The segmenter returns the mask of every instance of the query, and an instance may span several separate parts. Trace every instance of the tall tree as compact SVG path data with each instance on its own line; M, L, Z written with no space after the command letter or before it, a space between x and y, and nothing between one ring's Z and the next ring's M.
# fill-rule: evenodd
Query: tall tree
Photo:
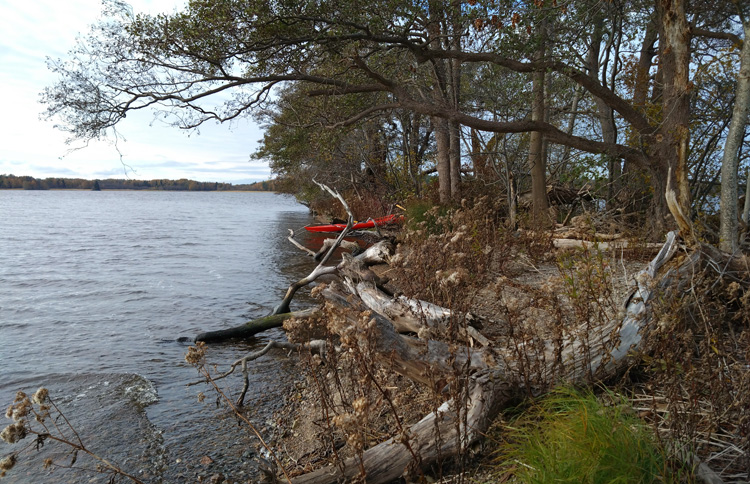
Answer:
M532 184L533 216L536 223L544 223L548 215L549 206L547 197L546 170L546 154L543 148L544 134L540 131L531 131L528 160L531 174ZM532 122L545 122L545 74L544 70L539 69L533 72L532 77L533 92L532 109ZM538 62L542 62L545 58L546 40L546 32L542 32L534 59ZM543 25L541 30L545 31L547 26Z
M744 33L744 41L741 48L740 57L740 68L737 80L736 95L722 160L721 177L720 249L729 252L735 252L738 247L738 221L739 217L738 198L738 179L739 153L744 140L750 104L750 11L746 12L739 8L739 15L741 19ZM737 7L741 6L738 0Z

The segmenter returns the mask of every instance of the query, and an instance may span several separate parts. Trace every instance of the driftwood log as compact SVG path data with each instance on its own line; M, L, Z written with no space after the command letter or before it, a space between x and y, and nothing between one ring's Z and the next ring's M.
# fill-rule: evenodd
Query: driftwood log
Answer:
M413 471L416 453L418 465L423 468L457 454L480 438L500 411L519 397L543 392L562 382L590 384L619 374L632 364L639 352L648 351L648 336L657 324L651 310L654 301L677 296L689 289L694 275L706 267L731 267L725 256L709 247L700 248L679 258L673 258L679 248L677 235L670 232L659 253L636 278L637 286L623 303L622 318L594 328L569 328L561 342L510 342L505 348L487 346L476 348L402 335L397 328L419 334L420 326L429 328L441 322L439 311L422 303L381 295L365 273L357 277L345 276L343 283L328 284L321 294L355 330L349 334L364 335L368 332L355 329L364 321L370 320L370 344L374 340L383 365L415 381L430 384L447 381L459 371L469 375L463 407L450 400L408 429L408 439L390 439L363 452L362 459L352 457L343 464L326 467L292 479L293 484L348 482L360 477L364 468L367 483L388 483ZM532 361L538 374L532 387L522 376L529 369L524 364ZM748 283L746 275L742 280L744 285Z
M236 338L248 338L265 331L282 326L285 320L292 317L297 318L309 317L314 312L315 308L309 308L304 310L279 314L274 314L253 320L245 323L241 325L225 329L205 332L198 334L194 340L195 342L216 343Z
M567 239L555 238L553 241L553 247L560 249L597 249L605 251L613 251L626 249L630 249L655 251L661 248L663 244L653 243L642 243L625 240L597 241L592 241L577 239Z
M297 290L313 282L321 276L326 275L336 274L340 271L346 271L355 264L359 267L365 268L371 265L385 263L393 250L393 243L385 238L354 257L344 254L341 262L334 266L325 266L321 263L311 274L290 286L287 295L281 305L270 315L230 328L200 333L195 337L194 342L215 343L225 341L229 339L250 337L273 328L281 327L286 319L293 317L297 318L308 317L314 312L315 307L293 312L289 310L289 305Z

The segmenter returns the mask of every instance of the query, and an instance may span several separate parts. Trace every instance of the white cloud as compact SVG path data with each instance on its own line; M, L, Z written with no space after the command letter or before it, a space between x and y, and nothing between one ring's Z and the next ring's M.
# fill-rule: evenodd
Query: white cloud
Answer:
M267 179L271 173L265 164L248 161L263 133L251 120L240 120L232 126L211 124L201 127L200 133L189 133L153 120L153 116L146 113L131 114L117 128L126 141L119 140L116 147L112 142L91 142L87 148L71 152L65 142L66 134L53 128L53 123L39 120L44 107L39 102L39 92L56 81L46 67L46 57L63 58L74 45L77 36L88 32L89 26L97 20L101 11L101 0L34 0L6 0L0 3L0 96L4 113L0 120L0 173L41 177L55 176L93 178L111 174L118 177L124 176L123 162L135 170L127 175L136 178L188 178L203 181L242 181ZM156 13L173 11L182 7L183 2L175 0L130 0L135 12Z

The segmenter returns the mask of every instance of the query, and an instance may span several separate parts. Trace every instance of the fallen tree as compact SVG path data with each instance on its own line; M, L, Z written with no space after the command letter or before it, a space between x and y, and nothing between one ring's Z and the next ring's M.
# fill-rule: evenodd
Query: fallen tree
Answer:
M675 260L679 240L676 233L671 232L658 254L636 278L637 286L623 303L624 318L593 328L586 328L587 334L582 338L583 327L569 328L561 341L507 341L505 347L489 346L478 348L399 334L398 328L419 333L420 327L431 329L440 321L434 308L406 298L390 298L378 292L365 269L351 270L342 283L332 283L320 292L335 314L349 324L333 326L341 328L338 335L357 345L375 344L382 365L417 382L429 384L454 380L458 371L467 375L465 408L453 401L446 401L440 408L409 428L403 435L383 442L338 465L332 465L292 479L295 484L348 482L364 474L367 483L386 483L414 471L415 464L422 468L456 455L480 438L500 411L519 397L542 393L562 382L590 385L621 373L649 348L649 336L659 323L653 316L653 303L674 297L689 290L695 274L707 268L717 268L717 277L728 277L748 287L750 279L740 260L731 258L709 246L703 246ZM368 341L350 341L366 337ZM527 378L530 372L534 373L534 379Z
M322 324L333 333L333 346L321 351L319 340L314 345L321 353L368 347L380 366L431 388L437 394L454 395L436 410L390 439L360 452L356 456L291 479L295 483L324 483L347 482L361 478L370 483L385 483L459 455L482 436L498 413L519 398L542 393L561 383L591 385L621 374L649 351L652 334L668 330L656 307L692 291L695 274L711 270L717 280L732 280L745 291L750 285L746 261L723 253L708 245L693 245L689 251L680 245L677 233L670 232L657 255L635 278L635 287L622 303L620 310L601 324L593 326L587 322L578 322L562 329L517 334L499 341L491 341L472 325L472 316L403 295L393 295L381 288L383 281L369 269L370 264L387 262L395 249L390 241L382 241L355 257L344 255L341 262L333 266L322 266L339 243L332 244L322 263L309 275L291 286L285 299L286 307L296 291L325 274L335 274L339 279L315 291L326 301L314 324ZM241 363L247 380L247 358L234 363L233 368ZM303 348L305 343L279 345L284 348ZM454 328L453 338L445 337L450 327ZM456 330L456 319L464 323Z

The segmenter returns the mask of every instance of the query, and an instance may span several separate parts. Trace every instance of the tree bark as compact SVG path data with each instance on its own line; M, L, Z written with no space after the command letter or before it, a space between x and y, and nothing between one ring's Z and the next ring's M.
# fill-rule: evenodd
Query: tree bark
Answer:
M743 24L745 40L742 47L740 57L740 70L738 76L735 102L722 160L721 175L721 186L719 247L726 252L735 252L738 248L738 220L739 216L738 199L738 179L739 153L742 146L750 108L750 20L746 20Z
M543 133L533 130L530 135L528 164L531 172L532 186L533 213L534 221L539 224L545 224L548 220L548 212L549 206L546 189L546 161L543 155ZM532 74L533 86L532 121L543 121L545 117L544 71L536 71ZM543 61L545 52L544 43L540 43L536 55L536 61Z
M462 196L461 179L461 149L460 145L461 141L460 126L457 122L449 122L450 160L451 199L454 201L460 201Z
M447 204L451 202L452 182L450 133L449 120L443 117L433 116L432 121L436 144L437 156L437 166L439 190L439 199L441 204ZM437 59L432 62L433 68L433 77L432 98L437 105L450 106L448 98L449 70L446 59ZM429 42L432 47L438 49L442 48L442 39L444 32L442 25L445 17L445 5L437 0L430 0L428 8L430 17L428 26Z
M659 48L660 52L660 66L663 76L662 123L656 134L656 145L652 163L667 165L666 203L680 230L683 238L690 244L696 243L692 230L690 193L688 179L688 155L690 108L690 92L692 88L689 78L690 50L690 31L686 16L684 0L657 0L659 15L661 19Z
M462 196L461 161L461 126L456 120L449 122L450 139L451 197L453 201L460 201ZM461 61L457 59L452 59L447 62L448 74L448 87L447 94L449 104L457 111L461 109ZM462 51L461 34L462 28L460 11L462 2L452 1L447 8L447 21L450 35L447 41L449 48L458 51Z
M450 137L448 123L447 119L433 117L433 122L436 144L439 199L441 204L448 204L451 200L451 176L452 172L450 158Z
M646 28L638 59L632 103L635 108L641 112L645 112L651 80L650 72L653 65L653 58L656 52L654 47L658 33L658 24L657 11L655 10ZM634 211L646 211L644 201L650 198L660 202L663 198L660 194L664 192L654 189L655 197L649 197L649 187L646 167L630 160L625 160L623 164L623 185L629 187L627 196L622 197L627 209ZM640 141L634 132L626 143L634 147L639 147ZM664 233L664 224L661 224L656 233ZM654 212L665 214L669 213L665 206L664 210Z

